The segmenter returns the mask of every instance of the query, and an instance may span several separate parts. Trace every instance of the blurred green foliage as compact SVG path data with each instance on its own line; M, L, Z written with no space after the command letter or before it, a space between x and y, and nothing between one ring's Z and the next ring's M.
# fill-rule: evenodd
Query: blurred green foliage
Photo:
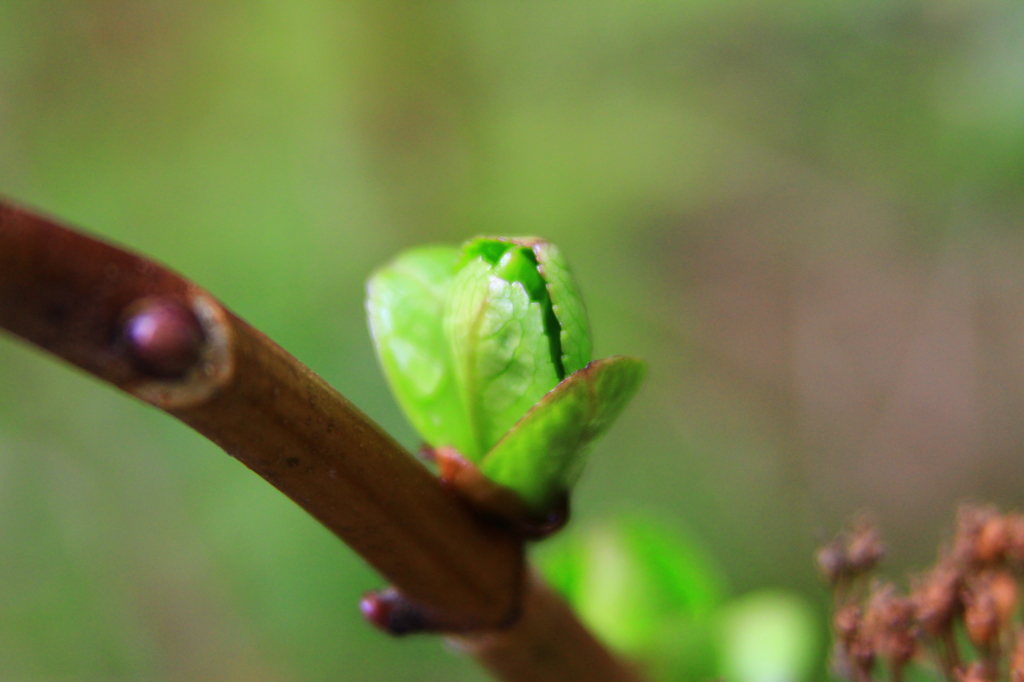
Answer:
M719 666L723 680L739 682L780 682L786 680L816 679L819 675L814 666L820 662L820 647L825 638L821 623L805 600L793 593L778 590L766 589L749 593L726 604L718 614Z
M544 576L577 610L584 621L609 645L641 665L654 681L720 679L726 682L798 682L809 679L821 657L822 625L813 609L798 594L779 590L756 591L728 600L724 572L698 541L652 516L633 513L580 529L539 548L536 555Z
M668 530L654 519L634 515L572 531L567 538L559 538L538 548L540 568L555 589L562 593L577 610L584 621L608 644L628 656L645 664L659 673L658 679L712 679L714 671L714 646L713 619L725 596L722 573L697 543Z
M1014 3L941 1L494 2L100 0L3 0L0 4L0 192L162 260L205 286L318 372L410 447L417 445L376 368L362 310L363 284L371 269L409 245L458 242L473 234L540 234L567 253L590 308L596 357L629 352L650 362L648 386L592 456L573 509L581 529L640 501L672 528L684 524L708 545L739 594L764 585L801 589L823 604L809 558L813 546L857 506L874 505L906 564L932 555L938 523L962 494L1019 500L1021 484L1000 473L1020 449L1018 365L1001 359L1018 347L1016 308L1024 199L1024 11ZM353 554L263 482L180 425L6 338L0 351L0 664L4 678L23 680L480 680L483 675L429 638L389 641L360 622L357 597L381 582ZM962 322L992 321L991 335L964 336ZM885 411L923 395L910 415ZM905 339L937 339L919 353Z

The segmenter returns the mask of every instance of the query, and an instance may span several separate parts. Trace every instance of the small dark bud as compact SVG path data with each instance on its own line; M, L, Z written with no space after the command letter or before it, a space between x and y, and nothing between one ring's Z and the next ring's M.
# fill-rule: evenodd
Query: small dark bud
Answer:
M360 602L360 609L366 620L378 628L394 636L399 636L432 629L429 619L423 611L408 601L398 592L391 587L381 591L367 593Z
M371 592L364 595L360 602L360 610L365 619L370 623L379 629L387 631L388 623L392 605L377 592Z
M122 334L129 353L143 371L158 377L170 379L183 377L201 358L204 340L203 329L194 314L181 303L169 299L145 302L129 316L122 329Z

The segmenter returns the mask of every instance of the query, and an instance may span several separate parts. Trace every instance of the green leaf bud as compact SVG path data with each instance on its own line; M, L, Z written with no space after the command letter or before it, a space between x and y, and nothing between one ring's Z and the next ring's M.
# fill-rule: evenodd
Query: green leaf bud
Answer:
M462 248L428 247L407 252L376 272L369 282L367 305L371 329L381 364L401 407L430 446L454 448L493 480L517 492L534 513L543 513L577 478L587 446L606 429L639 387L644 365L636 359L613 358L590 365L591 341L586 312L577 285L562 254L554 245L537 238L477 238L468 241Z

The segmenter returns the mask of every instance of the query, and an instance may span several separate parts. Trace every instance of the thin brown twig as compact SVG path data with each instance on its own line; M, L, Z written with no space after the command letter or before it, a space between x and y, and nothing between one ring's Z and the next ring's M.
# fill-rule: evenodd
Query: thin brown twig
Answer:
M502 680L633 680L638 679L599 644L558 597L534 578L525 579L522 541L469 510L385 432L299 361L225 308L201 288L156 263L91 238L0 200L0 326L182 420L278 488L353 548L413 602L464 632L463 646ZM126 321L145 308L161 310L177 307L191 312L201 329L202 344L193 367L178 376L162 375L124 340Z

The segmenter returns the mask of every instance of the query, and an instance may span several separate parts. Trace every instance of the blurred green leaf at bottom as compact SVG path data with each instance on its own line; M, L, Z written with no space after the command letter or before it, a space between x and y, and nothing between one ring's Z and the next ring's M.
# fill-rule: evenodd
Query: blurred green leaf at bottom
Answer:
M731 601L720 610L718 621L718 633L720 653L720 673L724 682L797 682L808 679L818 658L822 626L805 600L792 593L775 589L751 592Z
M540 548L537 558L542 571L553 586L566 597L587 624L612 648L640 664L653 681L720 679L724 682L798 682L808 679L820 657L821 626L807 602L797 594L779 590L763 590L726 601L726 581L717 563L695 538L648 515L630 515L571 533Z
M607 643L621 653L643 664L655 679L676 679L677 675L698 678L713 675L715 666L712 619L726 592L723 575L710 555L694 539L648 516L631 515L575 532L542 547L538 560L542 571L553 586L569 600L585 622Z

